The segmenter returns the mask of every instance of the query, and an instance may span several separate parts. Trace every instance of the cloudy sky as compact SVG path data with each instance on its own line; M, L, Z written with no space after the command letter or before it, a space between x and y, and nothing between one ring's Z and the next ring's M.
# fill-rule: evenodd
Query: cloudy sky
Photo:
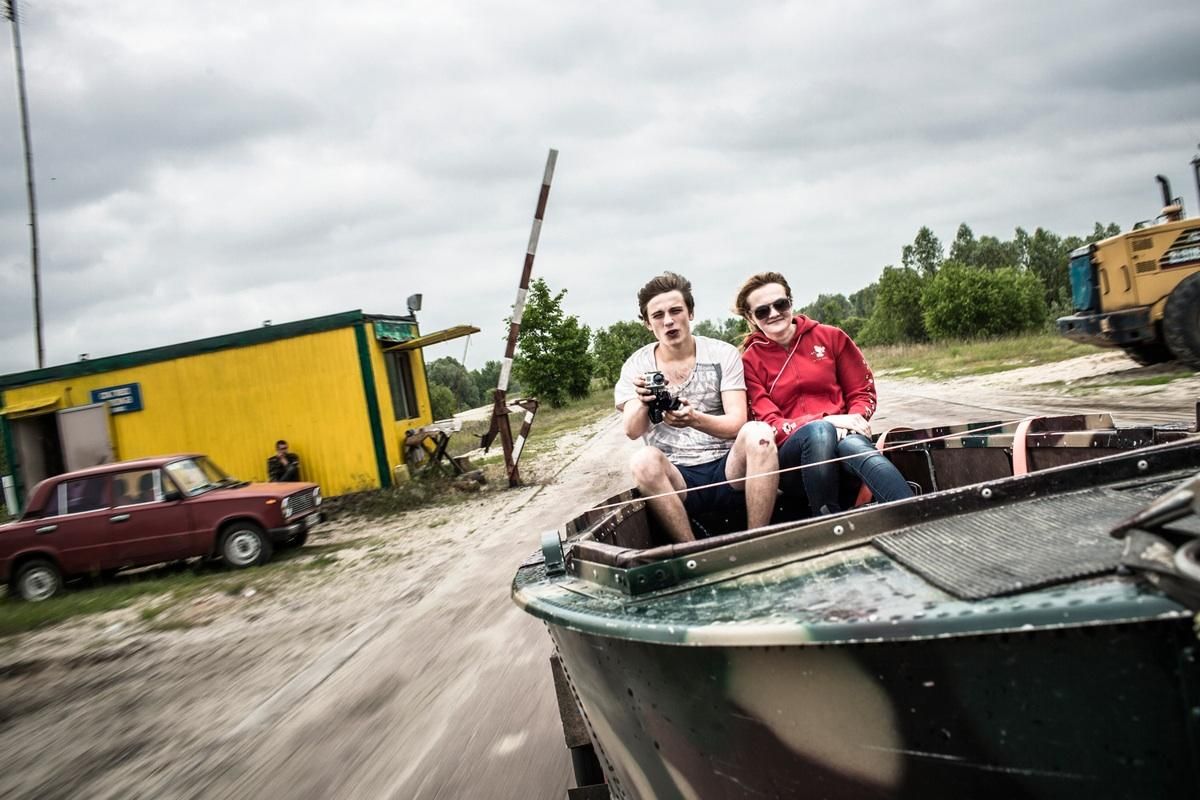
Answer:
M470 341L468 367L502 355L503 320L513 301L547 149L561 150L534 273L567 293L567 309L595 327L634 316L636 288L663 268L681 271L696 285L698 319L724 317L741 278L766 267L787 273L802 304L822 292L852 292L870 283L924 224L948 243L963 220L980 233L1009 238L1015 226L1083 234L1098 220L1128 225L1159 210L1155 173L1167 173L1193 215L1197 193L1188 165L1200 140L1200 10L1194 2L687 2L547 3L263 0L233 5L205 0L20 0L40 218L47 364L95 357L358 308L403 314L408 294L424 293L423 330L470 322L484 330ZM11 43L6 30L0 45L0 228L0 374L35 367L24 176ZM462 357L462 341L426 353Z

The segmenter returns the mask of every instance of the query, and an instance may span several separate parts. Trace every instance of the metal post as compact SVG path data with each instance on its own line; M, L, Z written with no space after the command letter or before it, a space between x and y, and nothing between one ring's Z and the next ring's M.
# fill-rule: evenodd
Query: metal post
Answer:
M534 259L536 252L558 151L550 148L548 155L518 290L510 324L510 329L497 387L495 391L491 429L484 437L484 447L488 446L498 432L500 434L510 487L520 486L520 477L517 462L531 423L533 411L527 408L527 416L515 449L508 414L507 390Z
M44 367L44 347L42 331L41 297L39 263L39 249L35 189L27 98L26 94L17 0L4 0L3 10L11 22L21 123L23 137L26 172L27 196L31 237L31 261L37 364L39 369Z

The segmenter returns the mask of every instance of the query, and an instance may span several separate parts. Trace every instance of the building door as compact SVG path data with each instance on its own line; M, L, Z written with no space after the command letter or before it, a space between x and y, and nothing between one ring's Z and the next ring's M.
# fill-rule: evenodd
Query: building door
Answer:
M20 471L20 481L27 494L41 480L64 472L58 425L55 413L44 413L11 419L9 423L17 463L14 467Z
M107 403L98 403L64 409L57 412L63 462L66 472L112 462L114 457L110 433L109 410Z

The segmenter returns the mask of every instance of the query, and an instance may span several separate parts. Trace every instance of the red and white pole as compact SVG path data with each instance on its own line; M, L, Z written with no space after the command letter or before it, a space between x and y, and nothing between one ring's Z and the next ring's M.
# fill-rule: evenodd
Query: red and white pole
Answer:
M536 402L529 401L521 406L527 412L515 447L508 418L509 406L506 397L531 275L558 153L556 149L550 149L547 159L518 290L511 317L509 334L497 386L494 395L493 418L491 428L484 440L488 444L498 431L502 442L510 487L520 485L518 459L529 431L536 408Z

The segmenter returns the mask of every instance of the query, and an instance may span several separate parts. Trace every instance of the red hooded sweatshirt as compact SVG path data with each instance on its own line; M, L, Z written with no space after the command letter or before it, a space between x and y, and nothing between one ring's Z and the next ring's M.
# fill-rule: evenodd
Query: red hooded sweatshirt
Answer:
M783 431L783 423L792 422L797 428L808 422L831 415L858 414L869 420L876 409L876 392L872 373L861 352L848 335L839 328L819 323L802 315L796 315L797 332L786 350L758 331L749 337L742 355L749 403L754 418L768 423L773 427L777 444L782 445L789 435Z

